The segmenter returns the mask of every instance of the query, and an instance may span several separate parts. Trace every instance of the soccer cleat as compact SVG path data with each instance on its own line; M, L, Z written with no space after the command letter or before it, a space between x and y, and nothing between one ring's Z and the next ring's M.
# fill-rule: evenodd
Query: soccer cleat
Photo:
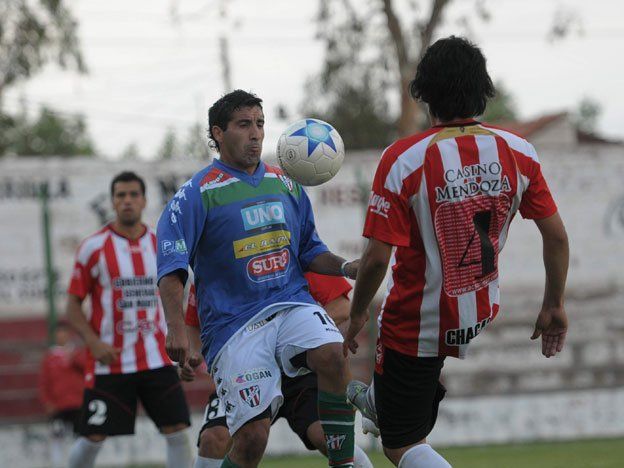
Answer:
M363 434L367 434L369 433L373 435L375 437L379 437L380 433L380 431L373 421L363 416L362 419L362 430Z
M357 380L353 380L348 384L346 393L347 399L354 407L360 411L363 417L362 422L362 429L364 434L369 433L373 434L375 437L379 436L379 431L378 427L376 410L374 407L369 394L370 393L369 386Z

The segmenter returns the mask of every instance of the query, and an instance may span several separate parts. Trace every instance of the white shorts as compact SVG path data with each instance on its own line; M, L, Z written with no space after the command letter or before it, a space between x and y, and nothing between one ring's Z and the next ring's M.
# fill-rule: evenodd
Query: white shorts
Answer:
M290 359L309 349L313 349L329 343L343 343L343 337L333 321L321 307L316 305L297 305L287 304L284 309L274 309L272 315L250 322L229 339L218 355L212 367L213 377L217 386L217 393L225 410L226 419L230 434L234 434L241 426L270 407L272 419L276 415L283 402L283 396L281 392L281 372L291 377L308 373L309 369L295 366Z

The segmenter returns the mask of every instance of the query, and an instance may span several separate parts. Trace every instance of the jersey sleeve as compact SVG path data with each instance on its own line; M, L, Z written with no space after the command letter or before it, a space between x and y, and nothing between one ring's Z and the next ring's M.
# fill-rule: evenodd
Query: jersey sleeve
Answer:
M363 235L368 238L373 238L395 246L410 246L409 204L407 198L403 192L402 187L391 187L387 182L391 176L393 161L388 150L386 150L377 169L373 183L365 220Z
M528 187L523 194L519 208L520 213L523 218L532 219L542 219L551 216L557 212L557 207L541 170L541 166L537 159L535 151L531 145L529 145L529 151L534 153L534 157L526 157L518 158L520 172L529 179Z
M197 298L194 284L191 284L189 290L187 305L185 316L185 324L194 327L199 328L200 325L198 315L197 302Z
M308 265L319 255L329 250L327 246L322 242L317 233L311 203L305 191L302 188L299 201L300 225L299 252L299 261L304 271L308 269Z
M352 288L349 282L342 277L323 275L312 272L308 272L304 274L307 281L308 281L310 293L314 299L316 301L323 306L342 296L346 296L350 292Z
M96 265L92 258L99 253L95 252L90 256L85 244L83 243L79 248L76 254L75 262L67 292L67 293L83 299L90 293L95 283L95 279L92 275L91 269Z
M166 206L159 220L157 230L157 252L158 282L164 276L179 270L185 281L188 275L188 268L192 261L201 235L206 215L198 185L198 178L193 178L185 183L178 191Z

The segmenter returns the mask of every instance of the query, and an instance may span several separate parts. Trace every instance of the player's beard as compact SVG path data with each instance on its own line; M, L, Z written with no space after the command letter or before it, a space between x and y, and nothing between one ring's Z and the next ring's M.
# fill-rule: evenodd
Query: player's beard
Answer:
M141 223L141 217L140 213L138 214L132 213L128 214L121 213L117 217L119 223L125 227L133 227Z

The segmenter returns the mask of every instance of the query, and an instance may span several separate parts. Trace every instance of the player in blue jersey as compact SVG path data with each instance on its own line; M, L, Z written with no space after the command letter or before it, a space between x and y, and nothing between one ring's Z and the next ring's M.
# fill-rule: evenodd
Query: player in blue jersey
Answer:
M341 349L342 336L331 319L309 294L303 272L308 270L327 275L356 277L358 261L348 262L330 252L317 235L310 201L301 187L284 175L280 169L269 166L260 160L264 135L264 118L261 99L238 89L220 98L209 110L209 132L221 157L196 174L182 186L164 210L158 225L158 269L159 285L168 325L167 352L183 366L190 352L183 314L183 291L189 265L193 269L199 304L202 352L225 405L228 428L233 437L233 447L221 466L257 467L266 447L271 421L282 403L281 372L290 377L313 371L318 374L319 416L325 433L330 467L352 467L354 450L353 411L346 400L345 391L350 373Z

